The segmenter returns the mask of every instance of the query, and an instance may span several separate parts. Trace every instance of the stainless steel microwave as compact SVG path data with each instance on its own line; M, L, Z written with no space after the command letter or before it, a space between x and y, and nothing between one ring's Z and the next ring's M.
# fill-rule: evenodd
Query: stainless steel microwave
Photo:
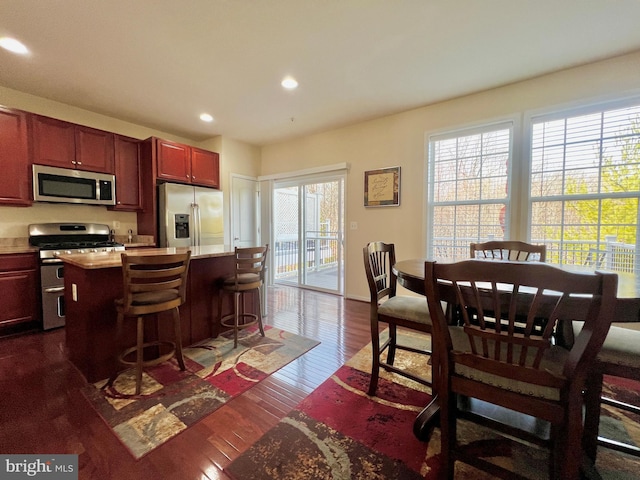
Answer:
M34 201L104 205L115 205L115 175L37 165L33 165L33 189Z

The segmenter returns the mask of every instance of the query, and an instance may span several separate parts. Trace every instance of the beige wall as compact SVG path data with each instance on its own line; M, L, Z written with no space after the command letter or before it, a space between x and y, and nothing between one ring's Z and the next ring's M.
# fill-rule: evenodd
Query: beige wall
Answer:
M359 229L346 231L346 296L365 300L368 296L364 277L361 248L369 241L380 240L396 243L398 258L422 257L425 253L425 167L425 146L427 135L433 132L522 114L527 111L572 103L640 93L640 52L559 72L511 85L355 125L260 148L222 137L217 137L198 143L119 120L0 87L0 105L21 109L138 138L146 138L153 135L221 152L221 186L225 194L225 227L228 232L229 178L232 173L251 176L268 175L346 162L350 164L347 185L346 225L356 221ZM25 236L28 223L75 220L111 223L119 220L123 232L135 225L135 214L109 212L103 207L43 205L28 208L0 207L0 238ZM363 208L364 171L389 166L402 166L401 205L396 208Z
M232 244L231 235L230 213L231 198L231 185L230 178L232 174L244 175L250 177L258 177L260 170L260 148L256 146L251 145L226 137L219 136L211 140L205 141L200 143L200 147L208 150L220 152L220 187L223 192L224 212L224 222L225 244Z
M199 143L180 137L74 107L0 86L0 105L23 110L140 139L155 136L219 152L221 160L221 187L228 196L228 180L230 173L240 171L245 175L256 176L260 173L260 153L258 147L251 147L229 139L224 140L219 136ZM116 235L125 235L129 228L137 234L136 213L108 211L106 207L77 205L40 203L29 207L20 207L0 206L0 238L23 238L27 236L27 225L31 223L62 222L70 221L104 223L113 227L115 222L119 222L120 227L116 229ZM225 227L227 227L228 213L225 207ZM224 205L229 205L227 198Z
M346 226L355 221L358 225L357 230L346 230L346 295L351 298L368 299L362 259L362 248L368 241L379 240L395 243L398 259L425 256L425 147L428 134L435 132L517 115L520 119L525 112L571 103L640 93L640 51L632 54L559 72L511 85L351 126L262 148L262 175L270 175L299 169L300 165L315 167L348 161L350 168L347 180ZM363 204L364 170L401 165L401 203L399 207L377 208L365 208Z

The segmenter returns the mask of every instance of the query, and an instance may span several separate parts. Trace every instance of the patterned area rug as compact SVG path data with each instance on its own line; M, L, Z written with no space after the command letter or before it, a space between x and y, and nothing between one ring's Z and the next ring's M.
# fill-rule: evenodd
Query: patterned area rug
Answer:
M367 346L319 387L275 427L227 467L224 472L235 480L388 479L440 479L439 462L440 444L439 429L435 430L429 443L419 442L412 433L413 422L417 414L430 399L428 389L396 375L383 373L376 397L366 395L369 380L370 350ZM547 450L523 445L467 422L459 422L459 435L478 455L533 479L547 478ZM600 447L598 454L598 469L604 479L637 479L640 471L640 460ZM640 445L639 418L633 418L608 409L603 416L602 432ZM456 479L488 480L495 478L457 461ZM615 398L620 394L640 400L640 384L615 385L610 383L606 387ZM424 369L424 358L401 352L396 359L407 367Z
M88 386L82 391L94 407L116 435L128 448L135 458L139 458L189 427L230 400L258 383L277 370L320 343L276 328L265 326L265 337L261 336L257 328L248 328L240 333L238 347L234 350L232 333L228 332L208 341L183 349L186 371L180 371L175 359L144 371L141 395L135 395L135 379L133 370L128 370L119 375L113 384L103 381Z

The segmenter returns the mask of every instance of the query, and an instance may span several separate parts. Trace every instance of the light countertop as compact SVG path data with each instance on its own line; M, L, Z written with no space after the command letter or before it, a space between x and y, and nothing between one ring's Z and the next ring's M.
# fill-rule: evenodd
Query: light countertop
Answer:
M184 252L189 250L192 252L191 259L197 259L235 255L235 251L233 247L226 245L210 245L212 246L188 247L166 248L137 248L131 252L103 252L80 254L62 254L57 257L66 263L77 266L84 269L98 269L116 267L121 267L121 253L127 253L133 255L156 255L178 253Z
M40 250L36 247L28 245L0 245L0 254L11 254L30 253L34 253Z

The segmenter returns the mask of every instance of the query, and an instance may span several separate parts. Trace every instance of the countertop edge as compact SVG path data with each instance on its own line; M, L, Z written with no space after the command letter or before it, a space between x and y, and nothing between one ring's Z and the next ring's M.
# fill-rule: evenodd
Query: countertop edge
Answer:
M5 254L15 254L32 253L36 253L40 250L36 247L28 245L18 245L14 246L0 246L0 255Z
M137 248L131 252L104 252L80 254L64 254L57 256L65 263L89 270L97 269L121 267L121 254L125 253L133 255L157 255L186 252L190 250L192 253L191 259L196 260L208 258L232 256L235 255L235 250L228 246L214 245L216 246L187 247L165 248Z

